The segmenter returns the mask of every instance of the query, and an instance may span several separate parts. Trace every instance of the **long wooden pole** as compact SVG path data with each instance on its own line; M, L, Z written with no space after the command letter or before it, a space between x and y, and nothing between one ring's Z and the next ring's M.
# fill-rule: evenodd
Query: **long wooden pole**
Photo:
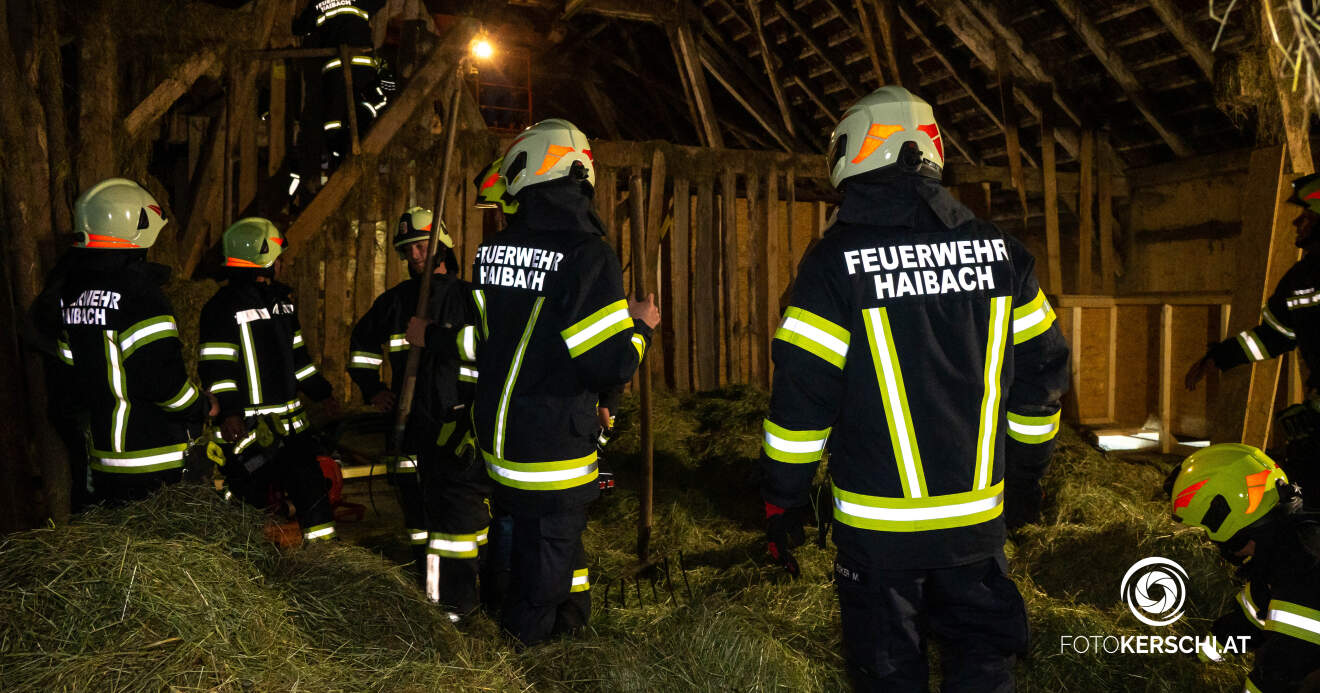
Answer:
M462 87L462 68L464 61L460 59L459 70L454 73L454 88L450 101L446 123L447 133L440 174L435 193L435 201L432 207L432 219L427 256L420 283L416 317L425 318L428 314L431 282L433 275L438 235L444 211L445 194L452 167L453 152L456 139L458 111ZM401 449L406 425L412 406L421 354L421 348L413 347L409 351L401 390L398 398L396 418L391 439L391 453Z
M654 467L652 422L651 375L648 360L640 365L638 376L638 388L640 392L640 427L641 449L643 456L643 470L638 525L638 540L637 551L639 562L644 564L649 558L649 544L652 528L653 502L653 471ZM634 259L633 284L634 292L639 299L645 298L646 286L647 246L645 242L646 234L643 186L640 169L634 168L629 178L632 245Z

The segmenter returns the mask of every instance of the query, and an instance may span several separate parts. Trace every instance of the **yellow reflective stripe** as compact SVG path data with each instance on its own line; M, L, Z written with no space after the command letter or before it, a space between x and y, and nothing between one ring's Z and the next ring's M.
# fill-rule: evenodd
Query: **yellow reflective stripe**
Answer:
M976 470L976 489L984 489L989 485L993 471L993 467L1001 391L1000 383L1003 358L1007 338L1010 298L1004 296L991 298L991 312L989 324L983 375L983 396L981 404L978 435Z
M318 372L316 366L313 364L308 364L296 372L295 376L298 381L302 381L310 377Z
M885 414L895 459L899 466L899 475L905 497L918 498L928 496L920 454L909 409L900 363L894 347L886 307L866 309L864 319L869 338L868 342L885 410Z
M1197 652L1198 659L1204 662L1218 662L1223 660L1223 656L1220 654L1218 640L1212 636L1207 640L1202 640L1198 639Z
M122 357L117 332L112 330L104 332L104 345L107 368L107 378L111 393L115 399L115 405L112 416L112 426L111 437L112 451L118 453L124 452L127 422L130 406L126 393L126 375L123 368Z
M1054 439L1059 429L1061 412L1057 411L1053 414L1048 416L1030 416L1022 415L1009 411L1007 415L1009 437L1024 444L1038 444Z
M791 430L778 425L767 418L763 422L763 449L768 457L779 462L792 463L812 463L820 459L831 429L813 430Z
M637 354L639 364L643 361L646 349L646 338L639 334L634 333L630 338L630 342Z
M428 547L428 553L434 554L448 558L477 558L479 550L478 533L458 534L431 532L429 536Z
M383 363L383 355L365 351L353 351L350 355L350 361L347 368L362 368L370 370L377 370Z
M1245 679L1244 686L1244 693L1262 693L1258 687L1248 678Z
M181 443L173 445L132 452L90 450L91 467L99 471L115 473L142 473L177 468L182 466L187 443Z
M476 335L476 327L472 325L465 325L459 331L456 337L456 345L461 360L468 361L475 361L477 358Z
M364 20L369 20L369 14L364 10L350 6L342 6L331 9L320 15L316 18L316 25L321 26L324 22L333 17L342 14L348 14L359 17Z
M561 490L575 487L594 482L598 475L597 452L593 450L589 455L579 458L566 460L528 463L520 463L506 460L483 450L482 454L486 463L488 474L496 481L503 485L524 490Z
M237 362L239 353L239 349L238 344L234 343L214 342L205 342L200 345L199 351L200 353L199 360L204 361L220 360Z
M1036 297L1026 304L1013 309L1013 343L1017 345L1043 333L1055 322L1056 316L1042 290L1038 289Z
M333 522L308 527L304 532L303 537L305 541L324 540L332 539L336 532Z
M237 391L238 386L235 380L220 380L215 382L210 386L209 391L214 394L222 392Z
M168 411L175 412L183 410L189 407L198 399L199 395L197 390L190 381L185 381L178 393L174 397L167 401L161 402L159 406Z
M479 372L471 362L465 362L459 365L458 380L464 382L469 382L474 383L478 381Z
M1294 637L1315 645L1320 646L1320 611L1294 603L1276 599L1272 599L1269 604L1269 609L1266 619L1265 630L1276 632Z
M845 366L850 340L850 333L844 328L807 310L790 306L786 311L773 338L798 347L841 369Z
M1259 617L1260 610L1256 605L1251 597L1250 592L1251 587L1249 582L1238 594L1236 600L1245 615L1252 624L1261 629L1265 628L1265 621Z
M1265 323L1277 331L1290 339L1295 339L1296 335L1294 331L1284 326L1280 320L1273 314L1268 305L1262 306L1262 318Z
M961 527L979 524L993 519L1002 513L1003 497L1003 481L988 488L959 493L919 498L898 498L871 496L847 491L834 486L834 516L837 521L861 529L896 532L912 532Z
M1238 334L1236 338L1243 351L1247 356L1249 361L1260 361L1270 358L1269 352L1264 345L1255 334L1253 330L1247 330Z
M177 325L172 316L164 315L141 321L128 328L120 334L120 346L123 352L123 358L127 359L139 348L160 339L170 337L178 338Z
M240 343L242 347L245 372L247 377L250 401L261 402L262 398L261 386L257 363L257 356L249 322L241 320L238 325L240 334Z
M477 308L481 320L482 332L483 336L489 336L489 331L486 313L484 290L474 289L472 292L472 298Z
M629 314L626 300L620 299L601 308L567 328L560 333L569 351L570 356L574 358L588 351L614 335L631 327L633 323Z
M583 568L574 570L570 584L570 593L588 591L590 586L588 569Z
M300 330L295 332L295 333L292 339L292 345L294 349L296 349L304 346L305 344L302 334Z
M428 541L428 533L426 530L412 528L405 530L410 544L415 546L426 545Z
M497 408L494 438L494 452L496 457L503 457L506 432L508 408L512 397L512 392L528 345L544 301L544 295L536 299L510 366Z
M411 346L407 341L405 332L391 335L386 349L390 352L407 351Z
M57 341L57 345L60 359L65 363L71 366L74 365L74 355L68 342L66 337L62 336Z

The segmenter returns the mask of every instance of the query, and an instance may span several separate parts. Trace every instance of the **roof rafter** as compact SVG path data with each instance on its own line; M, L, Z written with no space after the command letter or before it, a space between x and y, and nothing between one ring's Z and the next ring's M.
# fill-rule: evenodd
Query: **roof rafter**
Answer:
M830 57L826 50L809 31L810 22L803 17L795 10L788 7L780 0L772 0L772 5L775 10L789 25L826 66L830 69L853 96L858 98L862 95L853 82L837 63Z

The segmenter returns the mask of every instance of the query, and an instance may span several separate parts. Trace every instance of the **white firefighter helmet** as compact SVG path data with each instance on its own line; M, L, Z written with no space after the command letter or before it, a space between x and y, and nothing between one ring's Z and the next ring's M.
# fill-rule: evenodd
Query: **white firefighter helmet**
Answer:
M505 178L508 195L517 196L523 188L569 176L575 164L580 164L585 169L586 181L594 186L595 175L590 146L586 136L570 122L560 119L547 119L530 126L519 135L504 155L500 173Z
M832 133L827 161L832 185L837 188L848 178L899 163L900 152L905 142L914 142L922 155L921 172L938 177L944 165L943 146L931 105L901 86L884 86L857 101L845 113Z
M110 178L98 183L82 193L74 204L74 231L81 235L74 247L110 249L137 249L150 247L167 222L160 206L153 196L134 181L122 178Z

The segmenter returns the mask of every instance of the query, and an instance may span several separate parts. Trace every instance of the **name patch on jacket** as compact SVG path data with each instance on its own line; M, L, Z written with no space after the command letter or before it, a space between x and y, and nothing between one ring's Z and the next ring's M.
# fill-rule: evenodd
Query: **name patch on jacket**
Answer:
M65 325L95 325L106 326L106 310L118 310L121 294L113 291L92 289L82 292L73 304L62 307L62 317Z
M886 246L845 251L842 256L850 276L862 272L872 275L877 299L965 292L990 291L996 287L991 263L1008 260L1009 256L1004 239L983 240L963 240L938 243Z
M480 284L491 285L543 291L546 273L557 271L564 253L539 248L497 245L479 248L477 260Z

